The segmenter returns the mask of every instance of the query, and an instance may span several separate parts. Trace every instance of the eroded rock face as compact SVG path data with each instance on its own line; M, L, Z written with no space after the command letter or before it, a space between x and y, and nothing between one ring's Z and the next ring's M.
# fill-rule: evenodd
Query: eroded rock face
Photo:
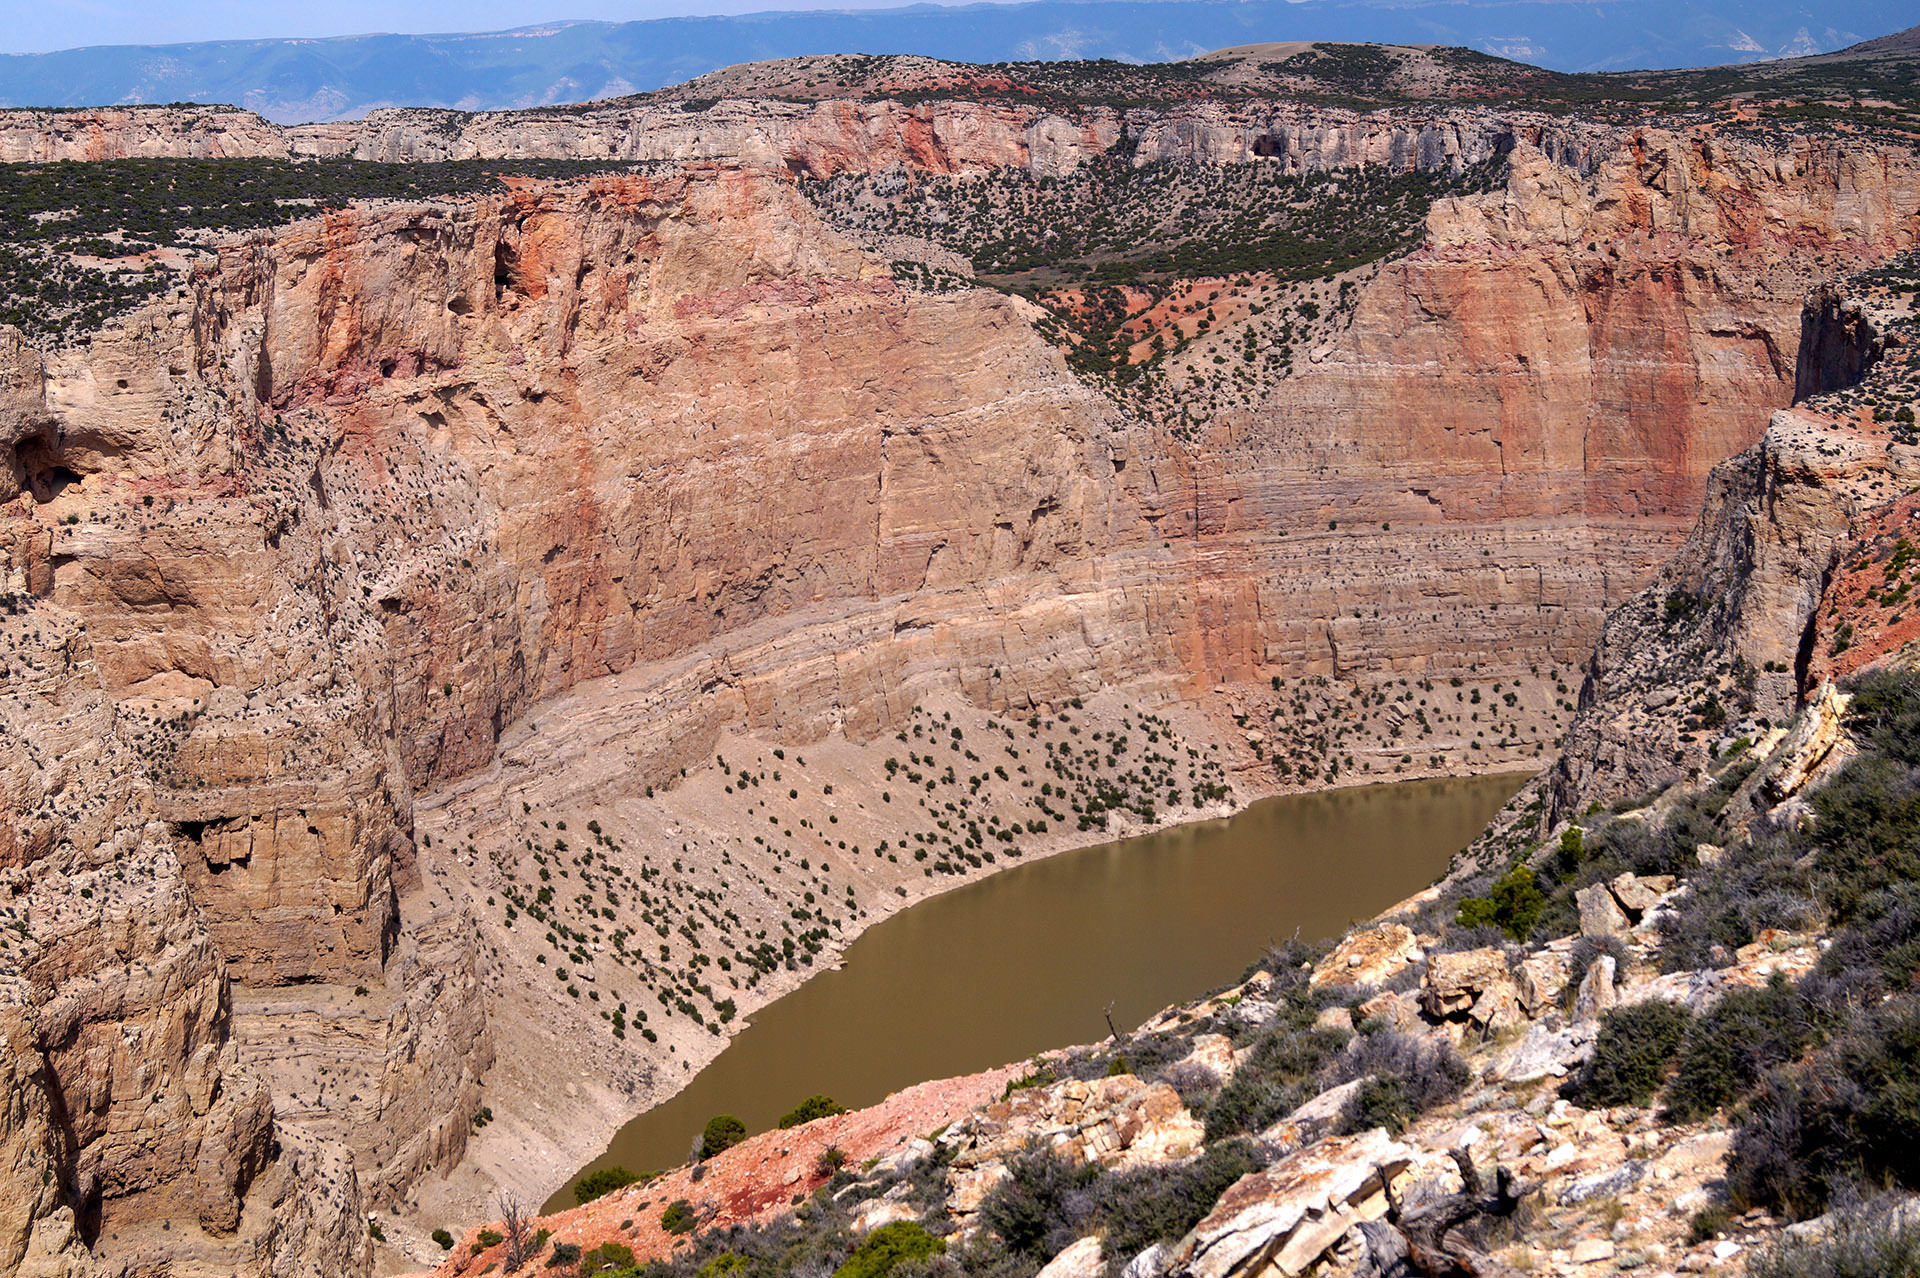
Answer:
M194 159L284 157L291 153L282 130L251 111L228 107L128 106L71 111L13 109L0 111L0 162L90 161L141 158L190 158Z
M1173 1254L1169 1273L1197 1278L1228 1278L1272 1272L1288 1276L1303 1273L1356 1224L1386 1215L1388 1191L1383 1183L1404 1175L1415 1161L1415 1152L1393 1141L1384 1130L1375 1129L1349 1137L1330 1137L1284 1158L1270 1168L1249 1175L1229 1188L1205 1219L1183 1239Z
M928 688L1021 714L1108 686L1156 698L1286 673L1516 671L1584 652L1604 609L1671 543L1708 467L1790 391L1799 315L1791 244L1876 253L1912 239L1913 163L1809 142L1774 157L1693 134L1639 136L1555 159L1566 145L1521 146L1504 192L1436 209L1429 243L1358 290L1351 325L1256 409L1210 421L1191 447L1135 420L1071 374L1013 301L983 290L922 294L824 227L780 176L716 167L424 206L350 210L223 248L186 290L77 348L0 350L0 588L18 606L0 618L0 784L12 818L0 827L11 1106L0 1116L0 1157L18 1187L0 1217L0 1262L58 1238L174 1248L180 1271L365 1267L362 1191L392 1195L461 1157L492 1045L482 992L491 970L465 902L432 891L412 819L421 794L498 811L529 785L591 788L629 802L706 760L723 728L801 741L887 732ZM800 110L878 140L830 163L893 164L918 127L844 103ZM585 684L613 677L588 724L549 747L527 720ZM1010 119L964 163L1035 162L1034 121ZM1503 1021L1524 993L1461 985L1445 1009ZM1471 130L1454 142L1355 141L1435 164L1474 154ZM1143 1127L1186 1138L1170 1091L1141 1102ZM489 775L511 732L539 774ZM1227 121L1188 133L1200 155L1258 123Z

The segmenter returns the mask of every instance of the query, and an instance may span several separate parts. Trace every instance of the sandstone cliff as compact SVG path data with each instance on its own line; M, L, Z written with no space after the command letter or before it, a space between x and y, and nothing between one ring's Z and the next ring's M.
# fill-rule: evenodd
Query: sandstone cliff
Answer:
M1549 779L1553 818L1660 787L1702 768L1738 739L1778 740L1803 703L1826 682L1902 651L1913 633L1902 622L1904 556L1894 558L1920 477L1911 428L1913 319L1904 297L1885 286L1911 276L1911 264L1898 264L1862 282L1813 290L1805 300L1798 384L1806 398L1796 408L1775 412L1763 439L1714 470L1699 523L1650 586L1608 619L1593 656L1563 757Z
M1776 146L1703 128L1518 147L1503 190L1436 208L1425 247L1371 274L1302 368L1183 440L1072 375L1022 302L986 290L920 291L822 224L783 171L849 164L1066 164L1101 135L1053 138L1018 110L785 105L765 148L745 129L709 138L638 128L631 145L768 161L776 172L706 166L425 205L352 209L221 245L177 293L84 342L44 352L10 342L0 392L6 616L0 618L9 891L7 1066L22 1083L0 1136L13 1187L0 1254L85 1271L85 1246L138 1269L355 1272L369 1258L357 1211L402 1200L462 1159L484 1097L504 1124L528 1118L481 1089L493 1052L543 1058L590 1034L610 1078L664 1059L534 988L508 901L561 846L549 819L636 875L643 855L709 849L675 884L715 892L712 851L765 867L719 799L714 754L795 745L856 752L939 696L967 715L1027 717L1085 696L1154 704L1221 687L1257 714L1270 679L1459 675L1480 682L1570 663L1683 530L1706 471L1792 394L1804 289L1825 271L1913 243L1920 171L1906 152L1821 138ZM1273 154L1448 164L1510 131L1494 116L1434 134L1339 126ZM1216 125L1171 128L1160 155L1232 157L1295 126L1218 115ZM907 872L852 864L854 920L893 907ZM579 1153L640 1094L608 1087L556 1157ZM1241 734L1202 704L1176 726L1197 743ZM1243 792L1279 785L1260 753L1235 740ZM608 946L582 924L568 950L609 979ZM679 1051L713 1050L699 1019L670 1032ZM1490 755L1460 725L1446 767Z

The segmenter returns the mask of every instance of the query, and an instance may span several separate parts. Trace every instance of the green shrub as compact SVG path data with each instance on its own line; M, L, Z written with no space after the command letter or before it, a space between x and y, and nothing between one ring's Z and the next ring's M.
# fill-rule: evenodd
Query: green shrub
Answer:
M875 1228L834 1273L834 1278L883 1278L902 1262L922 1259L945 1252L946 1242L930 1234L915 1221L897 1221Z
M1216 1094L1205 1114L1206 1138L1209 1142L1240 1133L1261 1130L1317 1094L1316 1076L1347 1042L1350 1036L1342 1031L1314 1029L1318 1006L1303 988L1284 992L1280 1007L1263 1036L1255 1042L1246 1062Z
M444 1228L436 1228L431 1235L431 1240L444 1251L451 1250L455 1241L450 1232Z
M593 1273L602 1269L632 1266L635 1258L631 1248L618 1242L608 1241L601 1244L595 1249L586 1253L581 1259L584 1272Z
M1343 1110L1342 1125L1349 1132L1365 1131L1378 1127L1396 1135L1404 1131L1412 1114L1412 1108L1406 1096L1404 1084L1396 1077L1369 1077L1362 1082Z
M1664 1091L1666 1112L1680 1121L1694 1121L1730 1104L1756 1084L1768 1068L1799 1057L1815 1036L1802 998L1778 972L1763 989L1733 989L1688 1028L1675 1074Z
M1612 1010L1603 1019L1601 1029L1577 1084L1580 1096L1591 1107L1646 1103L1658 1089L1692 1020L1686 1008L1656 999L1639 1004Z
M732 1252L723 1252L702 1264L697 1272L699 1278L724 1278L728 1275L747 1266L746 1258Z
M1773 1070L1746 1108L1746 1117L1734 1136L1728 1164L1728 1185L1736 1204L1763 1206L1799 1216L1819 1214L1843 1183L1872 1183L1920 1188L1920 1004L1910 997L1857 1013L1851 1025L1828 1046L1797 1068Z
M1815 865L1828 881L1829 900L1842 920L1850 919L1868 895L1920 877L1920 791L1907 764L1896 759L1869 755L1851 761L1836 778L1812 797L1816 820L1810 836L1816 850Z
M846 1113L846 1109L831 1098L821 1094L816 1094L806 1099L779 1120L779 1127L784 1130L822 1118Z
M701 1160L709 1159L743 1141L748 1133L742 1121L730 1114L720 1114L710 1119L704 1129L700 1152Z
M1038 1148L1008 1161L1008 1174L983 1201L980 1214L984 1224L1004 1242L1008 1250L1031 1261L1045 1262L1073 1239L1067 1220L1068 1203L1097 1180L1104 1172L1097 1162L1084 1165L1070 1165L1047 1150Z
M1766 834L1714 867L1695 871L1688 879L1688 892L1676 900L1661 918L1660 966L1668 973L1728 965L1736 949L1748 944L1767 928L1799 929L1821 922L1808 873L1803 863L1806 850L1795 838Z
M670 1234L679 1235L691 1232L697 1226L697 1217L689 1202L684 1199L676 1199L667 1206L662 1215L660 1223L663 1230Z
M1786 1238L1748 1262L1750 1278L1913 1278L1920 1273L1920 1226L1901 1214L1895 1201L1882 1201L1835 1210L1831 1229L1805 1240Z
M477 1240L481 1245L483 1249L499 1245L504 1240L504 1236L500 1233L491 1229L481 1229L477 1235Z
M567 1242L554 1243L553 1249L545 1265L549 1269L573 1265L581 1261L582 1249L578 1244Z
M1546 897L1539 889L1533 869L1527 864L1517 864L1493 884L1487 897L1469 897L1461 901L1456 921L1463 928L1497 927L1515 940L1525 940L1530 935L1546 904Z
M1722 1204L1712 1204L1695 1212L1690 1218L1687 1242L1689 1246L1695 1246L1713 1240L1733 1225L1733 1214Z
M1449 1043L1432 1041L1388 1029L1355 1038L1321 1075L1318 1085L1329 1086L1358 1079L1366 1080L1342 1110L1340 1130L1350 1133L1382 1126L1393 1134L1405 1130L1411 1119L1458 1096L1472 1074Z
M614 1191L642 1180L639 1175L622 1166L614 1166L590 1172L575 1182L574 1191L577 1203L583 1205Z
M1094 1188L1093 1221L1104 1228L1106 1249L1116 1256L1132 1256L1155 1242L1178 1240L1206 1216L1229 1186L1261 1166L1250 1142L1232 1139L1207 1146L1198 1158L1183 1164L1140 1168L1106 1178Z

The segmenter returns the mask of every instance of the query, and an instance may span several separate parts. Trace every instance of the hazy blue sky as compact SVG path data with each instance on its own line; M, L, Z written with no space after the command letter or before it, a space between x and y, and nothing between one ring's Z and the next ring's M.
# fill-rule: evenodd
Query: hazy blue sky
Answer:
M0 52L34 52L100 44L155 44L220 39L345 35L375 32L425 33L481 31L529 25L557 19L623 20L711 13L741 13L780 9L806 9L892 7L916 0L386 0L313 0L295 5L269 0L0 0Z

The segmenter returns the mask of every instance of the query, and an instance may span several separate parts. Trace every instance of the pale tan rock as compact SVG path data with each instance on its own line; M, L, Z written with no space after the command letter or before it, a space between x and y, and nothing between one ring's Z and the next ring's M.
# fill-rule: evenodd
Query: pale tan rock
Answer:
M1302 1273L1359 1221L1383 1216L1387 1207L1379 1176L1398 1177L1414 1162L1412 1152L1377 1129L1360 1135L1325 1139L1235 1183L1177 1248L1170 1272L1212 1278L1271 1270L1288 1276Z
M1513 969L1513 982L1525 1014L1530 1018L1538 1018L1558 1003L1568 981L1568 965L1564 955L1551 952L1531 954Z
M1422 1000L1425 1011L1434 1018L1445 1018L1470 1012L1487 992L1498 987L1512 988L1506 955L1496 947L1473 950L1433 955L1430 959L1422 991Z
M1413 931L1402 923L1350 932L1315 969L1309 981L1315 987L1332 984L1379 985L1397 975L1421 956L1420 947Z
M1391 1028L1404 1029L1415 1025L1419 1018L1419 1010L1413 999L1403 993L1388 991L1374 996L1361 1004L1359 1009L1361 1020L1379 1020Z
M1038 1278L1097 1278L1105 1272L1105 1261L1101 1240L1097 1237L1086 1237L1077 1240L1068 1246L1040 1269Z
M1577 890L1575 897L1580 917L1581 935L1590 937L1623 935L1629 928L1629 919L1604 883Z
M1348 1008L1341 1006L1331 1006L1323 1009L1316 1015L1313 1028L1320 1031L1352 1033L1354 1027L1352 1013Z
M1594 1021L1611 1009L1617 1001L1614 981L1617 964L1612 955L1602 954L1594 959L1583 977L1575 998L1573 1017L1576 1023Z
M1634 918L1653 907L1664 893L1672 890L1674 882L1673 876L1637 876L1631 873L1623 873L1609 882L1608 886L1618 904Z
M1570 1252L1571 1261L1577 1264L1588 1264L1612 1259L1616 1251L1615 1245L1611 1240L1596 1238L1584 1238L1575 1241Z
M856 1234L865 1234L883 1225L919 1219L919 1212L905 1203L881 1201L869 1204L856 1213L848 1226Z

